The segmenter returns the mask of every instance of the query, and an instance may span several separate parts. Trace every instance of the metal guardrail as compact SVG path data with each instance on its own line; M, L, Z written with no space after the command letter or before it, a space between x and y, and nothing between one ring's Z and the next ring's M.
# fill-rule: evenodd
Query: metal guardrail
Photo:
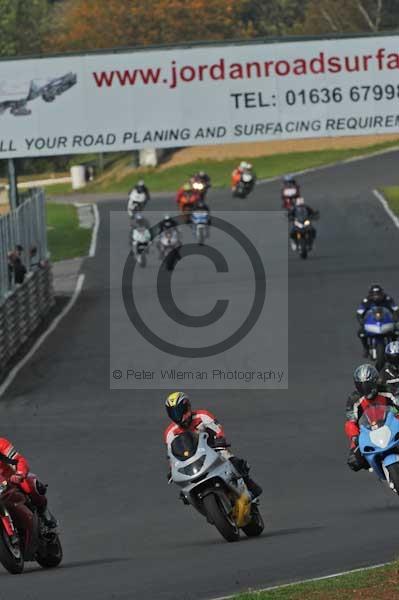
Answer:
M17 286L0 305L0 378L10 360L15 356L31 335L38 327L54 305L54 295L51 266L47 265L28 274L23 284Z
M31 268L33 263L46 260L48 256L45 205L45 196L42 189L33 189L23 195L25 199L16 210L0 217L0 303L5 300L8 294L14 290L15 284L12 274L9 269L8 259L9 253L13 251L18 244L24 248L20 258L28 272ZM30 250L34 245L37 249L35 256L31 257Z

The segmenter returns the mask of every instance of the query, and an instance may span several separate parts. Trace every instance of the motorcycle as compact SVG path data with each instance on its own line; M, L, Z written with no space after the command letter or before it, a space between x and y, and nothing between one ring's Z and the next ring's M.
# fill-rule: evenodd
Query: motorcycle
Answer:
M282 190L282 208L289 211L293 208L295 203L295 199L298 195L298 189L295 187L287 187Z
M395 338L395 325L392 313L388 308L375 306L368 310L364 316L363 327L369 349L369 356L375 363L378 371L383 367L385 360L385 348L387 344Z
M144 227L132 229L132 235L131 239L132 251L136 261L143 269L146 265L147 257L151 241L151 235L148 229Z
M176 263L179 258L179 249L181 245L180 239L178 233L175 228L164 231L161 233L160 238L158 243L158 247L160 254L160 258L164 263L166 270L173 270Z
M130 219L134 219L136 212L139 212L143 210L147 202L148 198L146 192L138 192L135 188L129 193L128 208L128 214Z
M193 190L189 192L186 192L180 201L179 206L184 218L184 221L187 225L190 221L190 214L193 208L200 199L200 194L197 190Z
M399 495L399 415L398 410L391 406L380 404L368 406L364 411L359 421L360 430L359 441L359 449L362 455L370 465L370 471L374 471L379 479L388 483L389 487Z
M46 528L40 521L36 508L25 493L17 486L4 481L0 485L0 562L10 574L19 574L23 572L25 561L35 561L44 568L55 568L62 562L63 554L58 532Z
M195 177L192 185L193 189L194 190L198 193L201 199L204 199L208 190L211 186L211 185L209 181L197 176L198 177Z
M191 215L191 221L193 229L194 234L199 245L203 245L205 240L209 235L209 213L205 210L194 210Z
M233 191L233 197L246 198L253 188L255 184L256 178L255 174L251 173L243 173L240 180L235 187Z
M296 209L292 230L290 235L292 244L292 249L294 252L298 252L302 259L306 259L313 246L313 242L315 234L311 219L310 219L306 210L301 210L302 206Z
M251 498L242 476L235 468L229 459L224 456L222 451L211 447L208 443L209 437L207 432L196 433L186 431L175 438L168 447L168 456L171 467L171 482L175 483L181 490L180 496L185 504L189 504L207 519L208 523L215 526L224 539L229 542L237 541L240 536L240 528L248 537L259 536L264 528L264 523L256 500L251 502Z

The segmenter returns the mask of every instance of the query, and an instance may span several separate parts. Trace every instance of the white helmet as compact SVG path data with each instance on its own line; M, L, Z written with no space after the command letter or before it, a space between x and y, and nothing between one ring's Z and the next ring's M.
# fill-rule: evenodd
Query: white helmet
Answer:
M248 167L248 163L246 161L242 161L239 166L239 168L243 169L247 169Z

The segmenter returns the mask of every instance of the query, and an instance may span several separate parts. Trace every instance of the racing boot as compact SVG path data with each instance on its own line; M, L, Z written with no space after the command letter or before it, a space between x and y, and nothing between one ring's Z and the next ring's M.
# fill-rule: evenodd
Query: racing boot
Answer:
M251 497L251 502L255 501L258 497L262 494L263 490L253 479L248 476L246 476L245 478L244 476L244 481L250 493Z

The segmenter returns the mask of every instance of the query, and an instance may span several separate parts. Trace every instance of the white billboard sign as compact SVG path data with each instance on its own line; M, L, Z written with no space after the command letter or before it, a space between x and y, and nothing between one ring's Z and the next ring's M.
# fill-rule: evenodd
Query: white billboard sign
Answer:
M91 152L124 151L149 147L167 147L281 139L399 132L399 37L395 36L372 37L264 44L210 46L7 61L0 62L0 158Z

